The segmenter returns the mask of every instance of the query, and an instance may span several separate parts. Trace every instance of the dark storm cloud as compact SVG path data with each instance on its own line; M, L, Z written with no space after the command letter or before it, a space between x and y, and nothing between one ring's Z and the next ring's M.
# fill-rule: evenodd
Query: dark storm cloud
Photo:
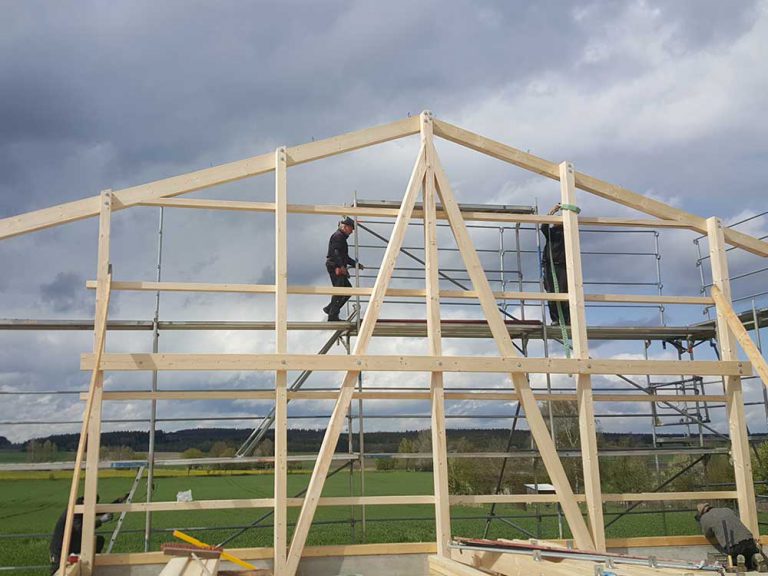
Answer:
M764 205L761 183L767 129L761 109L768 82L759 55L765 52L766 2L606 2L512 2L251 2L4 2L0 27L0 217L146 182L400 118L429 107L439 117L556 161L573 160L576 168L703 215L717 214L729 218ZM96 223L92 220L1 243L3 317L89 316L94 296L81 289L85 280L95 278ZM269 283L273 276L273 223L268 216L166 210L165 216L163 280ZM354 191L364 198L401 198L418 145L416 138L290 170L291 202L351 203ZM559 196L558 185L441 141L439 150L460 201L535 204L545 211ZM155 280L157 252L157 209L143 208L115 213L111 248L115 279ZM5 354L0 382L13 387L50 382L83 383L75 358L91 345L87 334L74 346L60 335L40 335L33 346L54 342L60 351L34 365ZM269 319L272 314L272 298L163 294L161 319ZM337 219L290 216L289 282L299 284L327 283L323 250ZM698 294L693 233L661 233L661 271L666 293ZM246 352L272 347L271 334L164 334L160 350ZM633 281L655 276L653 261L621 262L595 255L584 259L587 278ZM198 194L211 197L268 200L275 194L271 175ZM154 294L122 294L119 301L122 319L150 319L154 312ZM291 299L290 319L321 319L325 298ZM628 236L584 237L586 249L631 251L638 243ZM653 311L616 312L596 311L596 323L649 322ZM111 349L147 351L148 335L109 335ZM611 215L632 213L584 195L578 200L586 213ZM290 337L295 350L316 351L324 336ZM537 278L537 256L524 261L526 277ZM365 249L361 260L376 265L383 251ZM485 351L478 342L455 345L461 353ZM477 235L478 246L496 248L497 237ZM380 350L397 353L403 341L379 342ZM522 244L533 250L536 232L525 232ZM694 321L685 312L673 313L674 322ZM600 355L620 351L601 342ZM445 263L461 267L459 259L450 256ZM136 385L121 376L114 385ZM339 383L331 376L320 381L331 386ZM391 314L417 314L393 307Z

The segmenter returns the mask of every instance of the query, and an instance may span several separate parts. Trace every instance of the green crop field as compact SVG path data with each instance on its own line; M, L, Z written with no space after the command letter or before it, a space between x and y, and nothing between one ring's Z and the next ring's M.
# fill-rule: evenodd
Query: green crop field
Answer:
M69 488L69 473L27 472L0 475L0 566L31 566L48 564L48 535L65 506ZM308 545L372 542L413 542L434 540L433 511L430 505L368 506L365 511L366 521L365 536L361 526L362 507L320 507L309 535ZM194 471L162 470L156 481L154 501L175 500L177 492L191 489L195 500L217 499L270 498L273 492L273 475L264 473L255 474ZM269 511L265 509L241 510L154 512L152 549L158 549L161 543L172 540L171 529L181 528L208 543L217 544L236 532L236 526L246 526ZM615 537L697 533L698 528L691 512L669 511L662 515L654 504L636 509L641 514L624 517L607 529L607 537ZM365 495L432 494L432 474L428 472L382 471L367 471L365 475ZM515 517L508 520L538 537L555 538L559 535L554 505L506 505L496 507L496 515ZM487 506L455 506L451 509L453 534L470 537L483 536ZM144 513L131 513L127 517L112 552L143 551ZM100 480L100 500L107 503L128 491L133 481L132 471L105 471ZM360 493L360 475L342 471L327 481L323 496L346 496ZM271 516L263 522L262 527L249 530L229 543L231 547L270 546L272 539ZM521 530L495 519L488 534L492 537L525 537ZM305 472L288 476L288 490L291 497L307 486L310 477ZM99 530L108 543L115 525L115 521L103 525ZM606 523L613 518L611 513L622 510L616 506L606 509ZM140 501L146 498L145 488L141 485L134 500ZM293 508L289 518L295 522L299 508ZM43 569L23 573L44 574ZM539 519L536 512L550 516Z

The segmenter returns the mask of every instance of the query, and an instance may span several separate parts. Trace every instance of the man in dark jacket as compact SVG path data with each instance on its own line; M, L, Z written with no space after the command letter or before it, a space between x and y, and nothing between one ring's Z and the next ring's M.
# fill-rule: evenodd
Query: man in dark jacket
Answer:
M364 266L349 256L349 251L347 239L354 231L355 223L349 216L339 222L338 229L330 236L326 260L326 268L329 274L333 287L350 287L348 266L356 267L360 270L364 270ZM349 296L334 295L329 304L322 309L328 316L328 321L338 321L340 310L349 299Z
M65 509L57 521L49 546L51 569L51 575L58 571L61 557L67 510ZM73 518L71 535L68 555L71 554L80 554L83 525L83 519L82 514L75 514ZM96 518L95 528L99 528L104 523L112 520L114 516L110 513L105 513ZM95 552L100 553L103 548L105 540L103 536L97 534ZM122 503L127 499L128 493L113 501L113 503ZM84 501L83 496L76 499L76 505L81 505Z
M545 244L542 257L542 274L545 291L552 293L568 291L568 285L565 258L564 232L562 224L555 224L551 225L545 223L539 227L545 238ZM562 310L562 319L565 325L570 325L570 310L567 302L548 301L548 305L551 320L554 325L560 322L560 310ZM550 210L549 215L553 215L560 210L559 202Z
M732 563L736 565L738 555L742 555L745 559L746 565L749 570L765 570L765 558L753 535L741 521L737 514L730 508L713 508L707 502L697 505L698 512L696 517L707 540L719 551L732 557Z

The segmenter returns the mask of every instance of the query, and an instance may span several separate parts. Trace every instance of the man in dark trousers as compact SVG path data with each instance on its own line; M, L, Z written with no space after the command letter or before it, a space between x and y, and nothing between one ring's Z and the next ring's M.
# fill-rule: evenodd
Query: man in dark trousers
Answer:
M704 536L718 551L731 556L734 567L737 563L737 556L742 555L749 570L767 571L765 558L762 551L749 530L740 520L739 516L731 508L714 508L708 503L698 504L696 518L700 525Z
M326 268L330 277L333 287L351 287L348 268L351 266L363 270L364 266L349 256L349 251L347 239L354 231L355 223L349 216L339 222L338 229L330 236L326 260ZM338 321L340 310L349 299L349 296L334 295L329 304L322 309L328 315L328 321Z
M67 510L65 509L57 521L49 546L51 569L51 575L58 571L61 557ZM83 525L83 519L82 514L74 514L73 519L69 550L68 554L80 554ZM96 518L95 527L99 528L103 523L111 521L114 516L110 513L106 513ZM102 551L105 541L103 536L97 534L95 552L99 553ZM127 499L128 493L113 501L113 503L119 503L123 502ZM81 505L84 501L83 496L76 499L76 505Z
M542 257L542 273L544 287L546 291L551 293L568 291L568 285L565 258L564 232L562 224L555 224L551 225L545 223L539 227L545 238L545 244ZM557 324L561 321L559 310L562 310L562 320L566 325L570 325L570 310L567 302L548 301L548 305L551 320L553 324ZM561 209L559 202L549 211L548 215L553 215ZM556 279L556 285L553 275Z

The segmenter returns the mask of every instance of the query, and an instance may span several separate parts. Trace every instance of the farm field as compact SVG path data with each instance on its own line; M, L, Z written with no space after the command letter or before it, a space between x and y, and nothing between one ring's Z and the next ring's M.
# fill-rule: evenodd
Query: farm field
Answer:
M25 473L0 475L0 566L47 566L49 534L66 505L70 473ZM378 542L417 542L434 540L433 511L431 505L366 506L366 526L364 538L361 525L362 507L323 507L318 509L315 524L309 534L308 545ZM156 480L154 500L175 500L177 492L191 489L195 500L230 498L263 498L272 496L272 473L234 473L176 470L161 470ZM238 527L246 526L270 510L264 509L248 510L216 510L153 513L152 549L158 549L161 543L172 539L171 530L181 528L208 543L217 544L234 534ZM643 514L624 517L607 529L607 537L614 537L697 533L698 527L690 511L673 511L660 514L656 506L636 509ZM382 471L365 471L365 495L432 494L432 474L428 472ZM555 538L559 535L554 505L539 505L538 510L545 517L538 519L536 506L506 505L496 507L496 513L538 537ZM452 506L452 527L454 535L482 537L489 506ZM127 516L112 552L143 551L144 513L132 513ZM100 500L108 502L130 490L133 479L132 471L105 471L100 480ZM272 546L271 518L267 518L261 527L249 530L228 543L232 547ZM343 471L327 481L323 496L349 496L351 484L354 494L359 494L360 476ZM489 535L493 537L525 537L520 530L497 519L492 523ZM288 476L288 494L292 496L307 486L309 475L305 473L295 473ZM98 530L108 543L116 522L112 521ZM45 568L16 571L12 574L45 574ZM606 522L610 521L620 507L606 508ZM141 484L135 498L136 502L145 499L145 487ZM295 507L290 514L290 521L294 522L300 510Z

